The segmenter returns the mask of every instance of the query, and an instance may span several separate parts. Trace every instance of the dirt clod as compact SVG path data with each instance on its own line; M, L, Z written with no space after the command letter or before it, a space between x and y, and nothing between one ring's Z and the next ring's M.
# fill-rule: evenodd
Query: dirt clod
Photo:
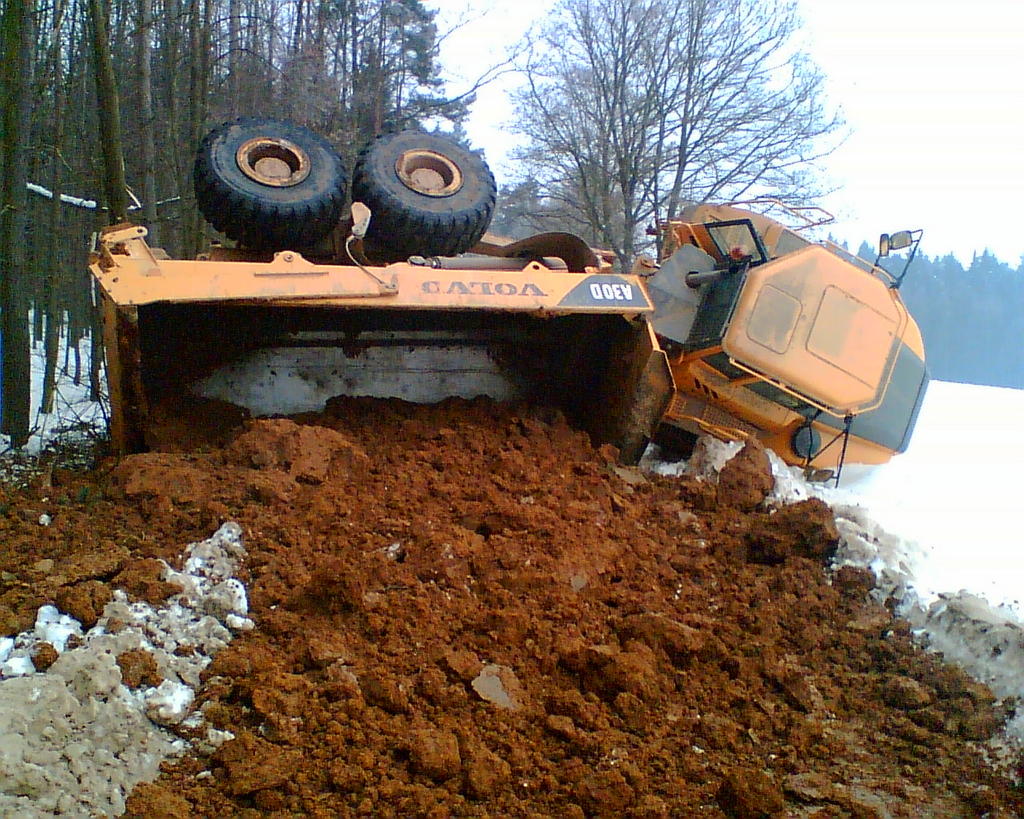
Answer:
M113 587L124 590L131 596L154 605L161 604L169 597L182 591L180 586L163 580L164 564L153 558L129 560L119 574L114 577L112 583Z
M843 566L836 571L833 577L833 585L843 593L856 597L862 597L873 589L877 583L873 572L867 568L848 566Z
M727 815L739 819L765 819L782 810L785 805L782 790L774 778L761 769L733 769L726 773L716 795L719 804Z
M724 465L719 474L718 497L722 503L746 511L752 510L760 506L774 487L774 480L769 459L763 445L754 438L744 444L743 448Z
M894 675L885 682L883 693L886 702L894 707L905 710L911 710L925 707L933 701L933 693L920 683L909 677Z
M460 738L460 755L462 760L464 781L463 790L466 795L477 800L484 800L494 797L507 787L511 776L511 766L498 755L464 734Z
M413 732L410 741L410 761L412 770L437 782L444 782L458 774L461 769L461 759L456 735L449 731L440 731L432 729L421 729Z
M635 800L636 794L623 775L618 770L606 770L593 773L584 777L577 787L577 794L580 805L588 815L596 817L605 817L609 819L625 815Z
M360 678L360 685L367 703L378 707L391 714L400 714L408 712L410 707L407 686L402 681L372 674L368 674Z
M126 819L190 819L193 815L190 803L181 796L169 789L153 783L143 783L136 787L128 801L125 815Z
M39 644L31 658L34 668L38 671L42 672L47 670L57 659L59 655L53 645L47 642L44 642Z
M129 688L137 688L141 686L157 686L164 680L159 671L155 659L151 653L143 649L133 649L117 654L117 663L121 670L122 680Z
M251 422L246 429L227 449L228 456L238 463L256 469L282 470L301 483L322 484L332 469L343 468L350 470L364 467L369 462L365 452L342 434L334 431L299 425L287 419L275 419L267 421Z
M839 542L839 535L831 509L821 499L813 498L781 508L770 516L755 518L747 535L748 557L753 562L775 565L784 561L792 555L822 561L834 554Z
M59 609L78 620L86 630L94 626L103 612L104 607L112 598L112 592L110 586L97 580L88 580L71 586L64 586L59 589L55 597L55 602Z
M301 756L297 752L283 751L277 746L247 732L243 732L223 745L212 757L212 761L223 768L227 791L234 796L242 796L267 789L279 787L292 779L301 767Z

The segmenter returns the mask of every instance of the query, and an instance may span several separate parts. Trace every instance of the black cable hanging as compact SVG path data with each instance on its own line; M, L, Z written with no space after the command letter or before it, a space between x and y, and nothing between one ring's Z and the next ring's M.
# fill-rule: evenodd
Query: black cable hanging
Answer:
M843 440L842 449L838 463L835 479L835 487L838 488L843 467L844 466L848 443L851 432L852 423L853 419L853 415L848 413L844 419L844 429L842 434Z
M842 438L842 447L835 475L835 486L838 487L847 452L851 429L854 416L848 413L844 418L842 431L837 434L826 444L812 454L809 447L807 451L808 453L804 458L804 473L806 478L812 473L811 462L826 451ZM804 426L811 430L811 424L822 414L820 409L813 416L808 418Z

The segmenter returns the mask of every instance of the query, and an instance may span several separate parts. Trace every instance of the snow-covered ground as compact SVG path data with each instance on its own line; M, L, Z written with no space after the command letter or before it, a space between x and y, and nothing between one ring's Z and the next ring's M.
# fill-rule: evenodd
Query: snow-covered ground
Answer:
M853 501L867 508L873 520L893 534L920 545L911 570L916 587L924 600L933 601L939 593L965 589L982 595L994 604L1006 604L1022 614L1024 597L1024 529L1020 524L1020 478L1024 463L1024 391L944 382L931 382L909 450L883 467L850 467L843 474L842 489L833 496L836 501Z
M182 592L160 607L130 601L118 590L97 624L84 633L80 623L49 605L40 607L34 629L11 637L0 637L0 816L30 818L44 816L90 817L120 815L135 784L155 779L164 758L183 753L188 745L164 728L179 724L207 731L197 745L210 751L232 735L205 725L201 711L191 711L201 672L216 652L228 644L236 633L252 629L244 585L233 576L245 554L240 526L229 521L207 540L187 546L182 572L167 567L163 578L182 587ZM161 682L140 679L127 687L117 658L132 651L148 653ZM60 654L46 672L37 673L31 660L40 642L48 642Z
M85 337L77 342L81 376L77 385L70 375L59 370L65 359L67 340L62 337L58 360L58 374L54 397L53 412L45 413L40 412L45 356L43 343L34 344L31 353L31 435L27 444L20 453L10 451L8 436L0 435L0 478L17 480L23 469L23 455L36 456L55 440L60 440L66 445L78 441L85 441L101 433L106 423L107 409L104 403L90 400L89 373L91 354L89 337Z

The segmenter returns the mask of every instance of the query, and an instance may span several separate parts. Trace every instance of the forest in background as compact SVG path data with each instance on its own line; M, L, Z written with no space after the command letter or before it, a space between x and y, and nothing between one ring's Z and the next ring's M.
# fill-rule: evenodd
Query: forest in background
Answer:
M113 68L130 220L148 226L150 243L177 257L192 257L214 235L198 214L192 188L192 167L197 144L210 127L239 116L253 115L291 120L327 137L350 166L358 150L379 133L411 127L458 129L472 99L472 87L456 98L445 96L438 56L437 13L416 0L2 0L0 99L0 179L4 201L0 202L0 303L4 316L3 430L17 445L27 437L29 418L38 408L28 406L29 354L32 345L46 345L48 384L57 368L58 337L100 339L86 265L92 234L109 223L108 167L103 154L112 117L99 115L108 103L97 91L97 67L106 59ZM101 387L99 369L91 374L96 395Z
M938 380L1024 389L1024 258L1015 269L986 250L976 254L966 267L953 255L932 258L920 253L913 261L901 288L905 302L921 328L931 377ZM868 259L874 259L874 251L864 243L857 254Z
M465 140L462 128L474 88L451 98L442 80L436 13L417 0L2 0L0 158L0 272L5 354L4 397L27 412L3 416L4 431L21 441L36 407L27 408L28 355L33 347L46 349L48 386L59 369L101 391L99 365L86 373L75 359L58 360L58 339L100 341L86 264L91 235L108 223L105 164L96 68L103 48L114 69L130 218L149 227L151 241L175 256L192 256L212 235L195 208L191 177L195 146L210 127L240 115L287 118L328 137L350 165L358 149L379 133L410 127L446 130ZM518 102L523 126L541 135L536 94L552 94L553 81L580 93L579 104L600 107L608 116L563 120L612 125L606 132L573 134L568 142L554 129L521 156L524 170L547 187L533 193L557 204L561 218L591 241L625 242L664 206L658 196L691 197L710 191L728 199L730 182L791 184L793 194L809 195L807 169L794 161L808 139L828 134L837 122L817 107L818 73L804 63L799 97L775 102L794 110L816 110L819 115L807 133L782 132L749 167L722 163L740 149L713 133L740 134L736 124L716 119L716 106L694 104L744 90L752 109L764 110L756 80L769 74L797 20L749 0L690 0L666 5L662 0L572 0L544 31L548 40L577 32L573 48L561 51L562 61L533 63L536 81ZM924 332L933 378L1024 388L1019 306L1024 304L1024 273L982 252L966 269L952 257L916 259L903 291ZM616 55L585 48L589 26L614 26L592 42L611 43L615 36L639 37L650 24L664 29L668 9L688 51L674 55L666 38L656 66L679 65L690 84L673 99L628 92L634 85L581 84L582 77L653 75L651 62L606 63ZM770 50L738 50L724 21L734 1L751 11L741 24L763 32ZM515 223L530 206L510 190L499 200L496 230ZM680 191L655 179L663 171L688 182ZM747 60L741 83L720 68ZM624 215L616 233L605 236L608 212ZM629 29L621 12L626 6L644 11ZM682 114L693 107L709 111L704 121ZM709 12L696 23L695 6ZM652 184L636 186L646 172ZM682 135L673 140L667 122Z

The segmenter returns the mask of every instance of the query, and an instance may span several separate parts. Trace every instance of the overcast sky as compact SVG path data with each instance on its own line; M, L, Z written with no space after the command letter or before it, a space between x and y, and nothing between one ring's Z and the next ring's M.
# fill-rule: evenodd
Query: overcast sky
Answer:
M986 247L1015 268L1024 253L1024 228L1019 214L1024 191L1024 0L815 0L799 0L805 20L805 46L827 75L830 101L841 109L853 133L828 161L829 183L842 189L822 203L840 219L834 233L853 242L874 241L879 232L921 227L925 232L921 250L933 257L952 251L965 263ZM452 76L451 91L499 55L553 4L540 0L482 0L473 4L476 21L451 38L443 54ZM505 155L513 142L502 130L510 114L505 85L497 84L480 95L468 128L476 146L483 148L500 179L511 176ZM466 6L460 0L434 0L446 21ZM480 18L480 9L492 8Z

